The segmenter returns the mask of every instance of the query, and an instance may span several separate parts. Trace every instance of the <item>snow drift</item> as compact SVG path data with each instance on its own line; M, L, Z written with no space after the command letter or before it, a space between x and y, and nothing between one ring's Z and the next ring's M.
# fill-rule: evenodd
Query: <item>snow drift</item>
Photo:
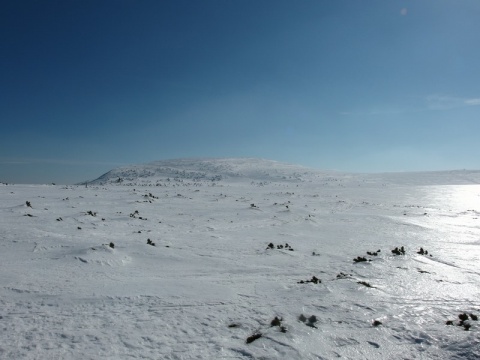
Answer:
M479 171L396 174L340 174L256 159L205 159L165 161L115 169L84 186L0 185L0 326L0 357L15 359L59 358L66 359L332 359L404 359L421 358L476 359L480 357L480 303L480 247Z

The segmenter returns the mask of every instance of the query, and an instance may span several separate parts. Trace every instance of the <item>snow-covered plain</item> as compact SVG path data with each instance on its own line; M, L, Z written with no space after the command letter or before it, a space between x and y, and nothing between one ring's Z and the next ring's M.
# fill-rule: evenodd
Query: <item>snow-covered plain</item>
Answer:
M249 159L167 161L115 169L85 186L41 185L0 185L0 359L444 359L480 359L480 323L473 319L480 311L480 171L395 174L347 174L317 171L270 161ZM395 255L391 250L404 246L405 254ZM460 313L469 316L459 327ZM429 254L417 254L421 247ZM358 256L368 261L354 262Z

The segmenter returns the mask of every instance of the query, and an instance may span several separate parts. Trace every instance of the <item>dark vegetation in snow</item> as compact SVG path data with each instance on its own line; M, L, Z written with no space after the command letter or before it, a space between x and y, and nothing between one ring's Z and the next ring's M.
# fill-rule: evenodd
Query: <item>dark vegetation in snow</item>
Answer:
M356 263L361 262L365 262L370 261L369 259L368 261L366 257L361 257L359 256L355 258L352 260Z
M294 249L287 243L284 244L286 245L280 244L276 245L276 246L272 243L268 243L266 250L273 249L277 248L276 249L280 250L284 249L290 251L294 251Z
M405 251L404 246L399 247L401 248L395 247L396 248L390 251L395 255L405 255Z
M316 277L317 276L312 276L312 278L308 280L301 280L297 283L301 284L310 283L317 284L321 283L321 280Z

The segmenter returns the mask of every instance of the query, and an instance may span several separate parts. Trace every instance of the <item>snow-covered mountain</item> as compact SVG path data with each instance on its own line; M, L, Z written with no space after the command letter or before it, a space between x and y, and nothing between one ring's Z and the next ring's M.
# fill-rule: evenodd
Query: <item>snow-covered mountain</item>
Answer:
M195 182L242 181L247 180L258 181L305 181L323 174L319 171L297 165L287 164L276 161L252 158L220 158L218 159L178 159L157 161L145 164L125 166L114 169L88 183L93 185L118 184L128 185L155 185L170 181L184 182L183 181Z
M196 159L177 159L157 161L145 164L132 165L115 168L96 179L87 183L91 185L121 184L135 186L160 186L170 183L181 183L186 186L195 183L226 183L251 181L259 183L278 182L322 182L326 184L337 186L350 186L371 184L414 185L480 184L480 171L466 170L426 172L407 172L368 174L352 174L334 171L323 171L292 164L269 160L253 158L200 158Z
M334 171L323 171L302 166L270 160L251 158L200 158L198 159L178 159L157 161L145 164L132 165L119 167L111 170L94 180L87 181L87 185L101 185L114 184L136 186L162 186L168 183L180 183L184 185L216 183L230 183L250 181L264 184L270 182L321 182L332 185L381 184L411 185L456 184L480 184L480 171L467 170L449 171L418 172L414 173L406 172L375 174L352 174Z

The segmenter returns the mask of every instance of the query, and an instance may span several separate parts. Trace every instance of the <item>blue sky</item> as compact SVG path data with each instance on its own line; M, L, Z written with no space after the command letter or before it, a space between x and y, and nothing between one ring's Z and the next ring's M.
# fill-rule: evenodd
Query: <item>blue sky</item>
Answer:
M260 157L324 169L364 172L463 169L480 169L480 0L368 0L246 0L186 1L26 0L3 2L0 13L0 181L22 183L73 183L95 178L116 166L165 159L191 157Z

